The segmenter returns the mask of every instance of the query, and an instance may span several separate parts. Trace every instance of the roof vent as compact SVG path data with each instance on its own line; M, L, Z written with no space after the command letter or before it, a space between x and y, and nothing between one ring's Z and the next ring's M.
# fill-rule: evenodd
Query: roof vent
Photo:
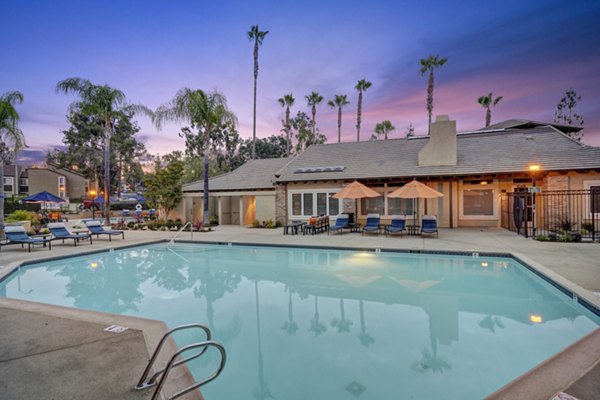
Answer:
M325 166L321 167L299 168L295 170L294 171L295 174L304 173L311 173L332 172L340 172L344 171L345 167L343 166Z
M526 135L525 138L527 140L533 140L533 136L529 135Z

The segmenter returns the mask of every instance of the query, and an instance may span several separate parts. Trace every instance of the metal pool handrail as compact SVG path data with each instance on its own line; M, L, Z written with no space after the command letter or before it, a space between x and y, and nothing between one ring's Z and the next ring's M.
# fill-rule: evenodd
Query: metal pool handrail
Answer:
M192 223L193 222L189 221L185 223L180 230L176 232L176 233L171 239L169 242L169 246L170 245L174 244L175 240L180 233L187 227L190 226L191 240L193 240L193 228Z

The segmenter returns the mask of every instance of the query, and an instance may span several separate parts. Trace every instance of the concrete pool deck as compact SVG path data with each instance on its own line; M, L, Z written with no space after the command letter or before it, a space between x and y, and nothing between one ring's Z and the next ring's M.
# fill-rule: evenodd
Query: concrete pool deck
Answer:
M312 236L292 235L282 235L282 229L254 229L230 226L219 226L213 232L193 233L193 241L246 243L305 246L326 246L352 248L369 248L444 251L510 253L516 255L537 268L546 269L546 273L567 287L571 286L593 300L594 304L600 304L600 245L596 243L559 243L539 242L521 237L502 229L441 229L439 238L366 236L355 233L336 235L321 234ZM593 337L573 349L569 348L553 358L554 364L549 362L540 369L534 369L537 375L529 373L518 379L517 391L525 388L526 398L545 400L557 392L547 391L553 387L573 394L577 393L579 400L598 398L600 386L594 378L600 376L600 354L588 352L590 341L599 349L600 331L595 331ZM3 247L0 256L0 279L21 263L56 257L61 257L114 248L171 239L174 232L126 231L126 240L117 239L110 242L106 239L94 240L94 245L84 244L74 248L72 244L54 243L51 251L38 247L30 253L18 246ZM0 336L0 355L2 348L12 348L12 342L26 340L27 331L14 331L11 324ZM32 316L26 309L17 307L17 312L6 311L15 322L23 319L25 326L41 316ZM559 364L564 361L571 370L570 374L562 374L565 381L556 381L557 373L561 376ZM49 311L55 306L35 305L44 308L40 315L51 315L55 318L63 318L62 314ZM20 367L11 367L11 375L4 375L3 366L4 358L0 356L0 375L7 378L19 373ZM0 311L13 308L5 304L14 300L0 298ZM536 386L548 389L534 396L527 388ZM178 240L192 240L191 234L187 232L179 235ZM77 377L81 388L85 388L86 378ZM511 392L503 392L499 398L521 398L517 397L503 397ZM147 354L137 370L143 369ZM506 387L515 391L516 382ZM29 340L36 341L44 338L32 336ZM104 376L93 374L93 378L98 379ZM114 383L107 380L103 385L110 385ZM555 382L552 387L543 382ZM147 341L146 348L154 348ZM586 362L578 363L572 360L582 360ZM43 363L37 367L43 367L49 363ZM529 383L521 378L530 378ZM133 339L125 335L126 341ZM37 352L32 352L31 356L35 357ZM112 398L126 398L117 396Z

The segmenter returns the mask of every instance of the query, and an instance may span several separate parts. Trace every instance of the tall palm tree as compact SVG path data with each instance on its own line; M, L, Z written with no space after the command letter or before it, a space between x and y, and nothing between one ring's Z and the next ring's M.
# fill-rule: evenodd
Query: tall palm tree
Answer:
M217 91L208 93L199 89L181 88L172 101L159 107L154 114L154 123L159 130L164 121L171 121L188 123L197 129L199 135L203 135L202 139L204 154L204 177L203 200L203 216L202 220L203 226L207 226L209 221L209 154L211 147L211 141L224 129L237 125L237 119L234 113L228 109L225 96Z
M477 101L486 111L486 115L485 117L486 123L485 127L489 127L491 123L491 107L495 107L503 98L503 96L499 96L493 99L493 93L491 92L487 95L485 95L478 98Z
M312 130L313 136L315 135L316 131L316 107L321 104L324 98L317 92L312 91L309 95L305 96L308 106L311 107L312 121Z
M253 109L253 131L252 154L252 159L256 159L256 104L257 84L257 80L259 68L258 63L258 52L259 46L261 46L265 37L270 31L260 31L258 25L253 25L247 33L248 38L250 41L254 41L254 86Z
M338 108L338 143L342 142L341 141L341 136L342 114L342 108L350 103L347 99L347 95L335 95L333 99L328 101L328 105L333 109Z
M395 129L395 128L389 120L384 120L383 122L377 123L374 130L375 134L372 135L371 140L378 140L382 135L384 136L384 140L388 140L388 134L391 134Z
M290 156L291 146L291 136L290 113L290 107L294 105L295 99L292 93L289 93L278 99L280 105L285 108L285 116L284 127L286 135L287 143L287 149L286 149L288 158Z
M21 148L26 147L24 135L18 125L20 116L14 106L23 102L24 98L23 94L17 91L4 93L0 98L0 141L4 144L9 146L15 155ZM0 199L0 234L4 236L4 192L2 189ZM4 167L4 163L0 161L0 183L3 189ZM18 175L16 178L18 186Z
M357 130L357 142L361 141L360 140L360 132L362 113L362 106L363 92L369 89L373 84L365 79L360 79L355 86L355 88L359 94L358 99L357 118L357 122L356 126Z
M85 79L75 77L66 79L57 83L56 91L67 94L71 93L78 96L79 100L72 103L69 107L70 111L78 110L86 114L97 116L102 120L104 136L104 217L107 224L110 224L110 142L115 122L126 108L135 111L140 111L151 116L152 112L149 109L141 105L136 105L126 104L126 95L121 91L106 85L97 85Z
M423 77L429 71L429 77L428 82L426 107L428 111L428 135L430 132L430 127L432 118L433 104L434 76L434 69L443 66L447 62L448 58L441 58L437 56L430 55L428 58L419 60L421 65L420 72Z

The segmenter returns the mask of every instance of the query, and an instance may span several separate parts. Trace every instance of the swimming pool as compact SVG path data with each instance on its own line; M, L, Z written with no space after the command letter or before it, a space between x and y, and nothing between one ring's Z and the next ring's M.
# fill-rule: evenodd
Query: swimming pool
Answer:
M157 244L69 258L24 266L0 283L0 296L163 320L170 326L194 322L206 323L226 349L229 361L220 377L201 389L207 399L298 399L483 398L598 327L600 318L511 258L459 256L297 248L183 244ZM208 355L189 366L197 379L211 373L219 357ZM180 346L198 338L183 335L176 338Z

